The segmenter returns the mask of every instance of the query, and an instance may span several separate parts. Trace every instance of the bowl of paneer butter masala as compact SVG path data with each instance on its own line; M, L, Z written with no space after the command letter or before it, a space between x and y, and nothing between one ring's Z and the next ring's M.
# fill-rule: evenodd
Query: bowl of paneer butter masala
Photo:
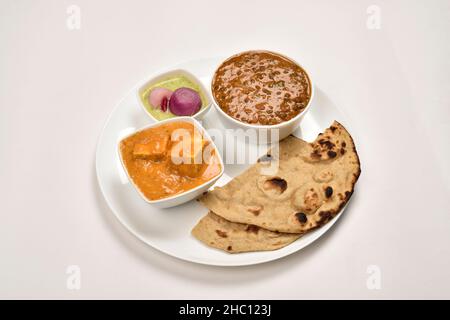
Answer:
M191 117L177 117L155 123L138 130L120 141L118 145L119 158L130 181L142 198L147 202L161 208L176 206L194 199L210 188L220 177L224 171L224 165L221 157L213 141L201 124Z

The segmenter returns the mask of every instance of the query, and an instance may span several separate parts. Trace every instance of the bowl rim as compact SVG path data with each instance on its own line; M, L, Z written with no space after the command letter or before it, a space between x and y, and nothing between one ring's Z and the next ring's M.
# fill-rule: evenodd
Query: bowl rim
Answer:
M300 119L308 111L310 107L315 94L314 85L310 73L299 63L295 60L287 56L277 52L269 50L261 49L257 49L255 50L248 50L237 53L227 58L220 63L214 71L210 84L211 96L213 100L215 108L223 116L230 120L236 124L247 128L262 129L276 129L286 127ZM282 57L290 61L300 67L306 74L310 84L311 89L311 93L310 98L305 108L298 114L294 117L286 121L276 124L272 125L250 124L236 119L226 113L220 106L215 97L213 88L213 84L217 74L218 69L226 62L235 57L246 53L250 53L252 52L261 52L268 53Z
M156 122L160 122L177 117L179 118L183 116L174 115L174 117L166 119L160 120L154 117L149 111L146 107L141 98L140 92L156 79L162 77L166 76L173 74L180 74L188 77L189 79L197 84L207 100L207 103L205 107L200 109L198 112L189 117L196 118L200 118L204 114L210 109L213 102L212 96L204 85L199 78L187 70L182 68L175 69L164 69L153 73L149 76L147 80L143 80L136 86L135 93L137 99L139 104L145 112L152 120Z
M174 118L170 118L146 125L123 137L118 141L117 146L117 150L122 167L124 170L128 179L141 197L143 199L150 204L154 204L161 203L173 200L194 192L216 182L224 173L225 168L222 157L216 145L213 140L210 136L205 128L195 119L189 116L179 116ZM151 200L146 197L131 177L125 165L120 148L121 142L139 132L168 123L177 121L184 121L191 122L196 128L201 130L203 137L207 139L213 145L215 152L218 156L221 167L220 173L211 179L196 187L185 191L181 193L173 195L172 196L155 200ZM181 203L191 201L187 200Z

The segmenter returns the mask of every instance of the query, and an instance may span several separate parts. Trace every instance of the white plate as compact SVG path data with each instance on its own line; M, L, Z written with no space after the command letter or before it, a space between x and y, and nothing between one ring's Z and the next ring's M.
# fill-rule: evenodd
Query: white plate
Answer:
M161 209L156 208L142 200L128 180L126 174L123 170L117 152L117 144L120 139L136 129L152 122L148 115L143 111L137 100L134 88L122 99L111 113L99 138L96 155L96 168L99 185L108 205L121 223L133 234L147 244L167 254L184 260L203 264L221 266L239 266L256 264L271 261L284 257L305 247L327 232L342 214L342 212L325 226L302 237L293 243L281 249L273 251L233 254L229 254L206 246L191 236L191 230L200 218L207 213L206 209L195 200L175 208ZM310 110L305 116L299 128L294 134L299 137L308 141L312 140L335 120L344 122L344 116L320 89L316 87L316 94ZM186 69L200 78L206 88L210 88L210 82L212 74L223 58L211 58L186 62L166 70L179 68ZM202 122L206 129L217 128L224 131L224 124L219 120L215 108L211 109ZM224 174L216 184L223 185L249 165L226 165ZM240 150L244 147L243 142L238 141L236 147ZM261 148L258 153L262 154L265 148ZM249 159L251 164L257 159Z

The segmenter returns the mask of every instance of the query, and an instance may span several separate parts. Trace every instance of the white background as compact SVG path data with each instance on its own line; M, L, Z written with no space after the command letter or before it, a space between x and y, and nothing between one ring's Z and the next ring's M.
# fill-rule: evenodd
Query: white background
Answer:
M450 298L450 1L235 1L56 1L0 1L0 298L296 298ZM166 256L139 242L120 225L106 205L98 189L94 166L96 142L109 113L127 91L155 69L202 57L223 56L254 48L272 49L292 57L306 66L319 86L349 118L362 163L362 174L345 216L323 237L302 251L275 262L244 268L218 268L191 264ZM81 290L66 289L66 267L79 264L81 271ZM68 30L66 8L73 3L81 8L81 30ZM366 285L368 265L377 265L381 271L381 290L369 290ZM381 10L381 29L367 29L367 7L377 4Z

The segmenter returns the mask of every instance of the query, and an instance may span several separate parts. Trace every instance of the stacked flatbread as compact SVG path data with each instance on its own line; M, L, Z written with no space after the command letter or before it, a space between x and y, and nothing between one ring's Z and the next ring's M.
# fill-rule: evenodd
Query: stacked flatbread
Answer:
M308 143L293 136L288 137L280 142L278 150L273 148L254 165L222 187L217 187L200 198L201 202L211 211L192 229L193 236L208 245L232 253L278 249L291 243L307 232L322 226L338 214L352 195L355 184L360 174L360 164L353 140L345 128L339 123L335 121L325 132L319 135L314 142Z

